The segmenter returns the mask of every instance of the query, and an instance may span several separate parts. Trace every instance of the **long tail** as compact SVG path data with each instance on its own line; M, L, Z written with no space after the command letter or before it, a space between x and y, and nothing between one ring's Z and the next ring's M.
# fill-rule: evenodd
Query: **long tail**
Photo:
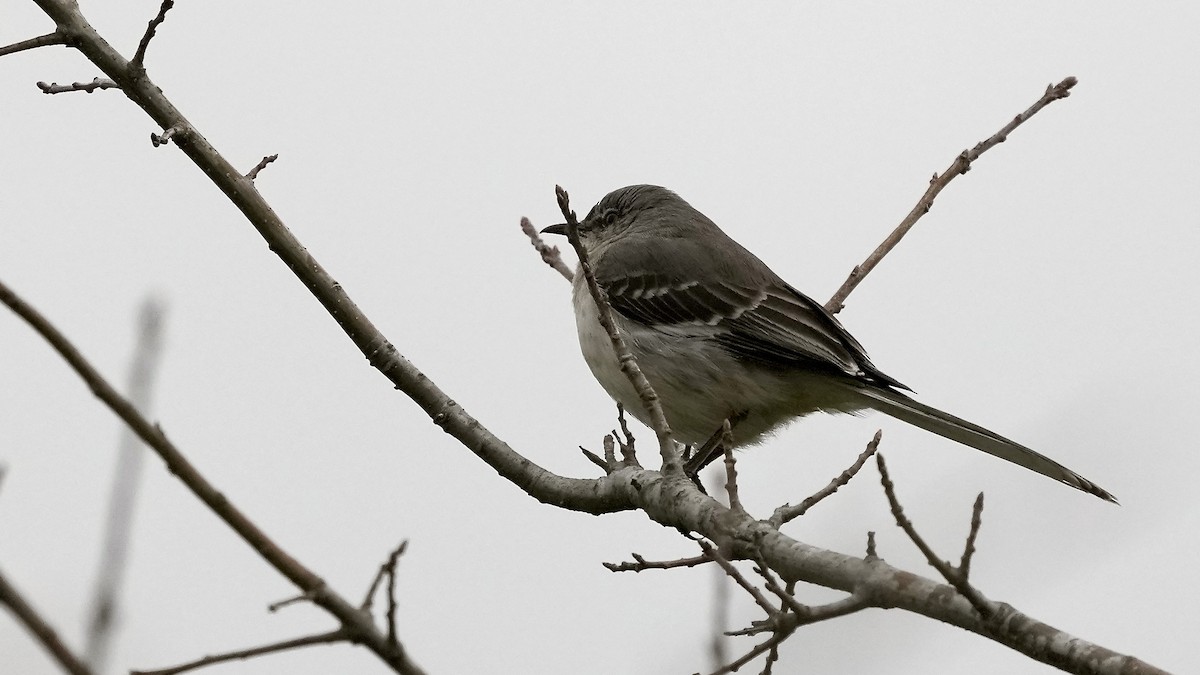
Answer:
M856 388L856 392L870 399L870 407L915 426L1019 465L1063 483L1116 504L1117 500L1112 494L1078 474L1037 452L975 424L919 402L899 392L872 387Z

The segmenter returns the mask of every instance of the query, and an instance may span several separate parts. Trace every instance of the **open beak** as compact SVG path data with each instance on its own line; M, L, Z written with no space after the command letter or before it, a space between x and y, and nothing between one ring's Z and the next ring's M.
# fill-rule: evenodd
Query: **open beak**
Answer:
M542 234L546 234L567 235L567 225L564 223L560 223L549 226L540 231Z

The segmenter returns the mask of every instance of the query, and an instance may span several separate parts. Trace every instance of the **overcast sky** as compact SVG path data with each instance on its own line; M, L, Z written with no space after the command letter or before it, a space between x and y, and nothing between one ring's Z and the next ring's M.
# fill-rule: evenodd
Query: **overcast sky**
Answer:
M809 418L740 456L741 492L754 516L811 494L850 463L878 427L906 511L945 557L958 556L975 493L988 495L973 578L983 592L1073 634L1177 672L1196 668L1197 451L1200 213L1199 5L1193 2L823 3L279 3L179 2L147 52L148 74L221 153L247 171L265 154L280 153L256 183L290 228L403 353L484 424L532 460L565 476L595 476L576 446L598 449L615 411L579 356L567 284L538 260L517 228L522 215L541 227L558 221L553 185L568 188L580 213L617 186L654 182L674 189L799 288L823 301L913 205L930 178L1069 74L1081 81L1069 98L1051 105L951 184L914 231L851 297L841 317L882 370L915 388L920 398L1037 448L1120 496L1119 508L883 416ZM400 566L400 637L428 672L689 673L708 668L710 570L613 575L600 562L694 555L693 545L635 512L594 518L537 504L452 440L379 375L227 201L175 147L151 147L152 122L117 91L43 96L34 82L90 80L100 73L77 53L59 46L0 58L0 277L51 318L114 383L124 386L141 301L151 293L170 305L153 417L211 480L289 551L355 601L400 538L412 542ZM74 647L82 644L119 426L54 353L7 310L0 320L0 567ZM333 627L332 620L311 606L265 611L294 592L153 459L146 464L114 667L150 668ZM875 610L802 630L785 645L780 672L1033 674L1051 671L983 638L919 617ZM923 575L934 575L893 523L873 468L785 532L803 541L858 556L871 529L886 560ZM365 649L321 647L210 670L243 673L386 672ZM84 13L128 57L158 2L84 3ZM0 614L0 670L33 674L58 672L21 628ZM53 30L31 1L0 0L0 44ZM731 629L758 617L751 600L736 593ZM837 594L806 586L799 599L818 603Z

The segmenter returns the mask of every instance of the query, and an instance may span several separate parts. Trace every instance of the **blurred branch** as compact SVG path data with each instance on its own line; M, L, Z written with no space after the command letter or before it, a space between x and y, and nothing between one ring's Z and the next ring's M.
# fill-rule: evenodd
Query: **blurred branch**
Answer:
M403 649L391 643L362 612L330 589L323 580L283 550L202 475L166 437L160 426L152 424L127 400L118 393L65 337L37 311L17 296L4 284L0 282L0 301L22 318L54 348L86 383L93 393L119 417L146 443L158 454L170 471L265 560L312 598L313 602L338 618L344 628L354 634L354 639L368 647L397 672L417 674L422 672L408 657Z
M122 424L106 522L106 528L84 652L87 663L98 672L104 672L118 611L119 591L124 575L137 496L142 469L145 447L128 426ZM130 403L145 416L149 412L153 384L160 359L165 305L150 298L141 307L138 323L140 327L131 365L128 390Z
M32 607L0 571L0 605L7 606L20 624L24 626L65 671L74 675L92 675L93 671L67 648L54 630Z
M1041 98L1026 110L1015 117L995 134L981 142L971 149L962 151L941 175L934 174L926 191L917 204L886 239L871 253L863 263L855 267L842 285L825 305L825 309L834 315L840 311L849 295L861 282L900 241L922 216L930 210L937 195L956 177L967 172L974 161L990 148L1005 141L1010 133L1050 103L1068 97L1071 89L1078 83L1075 77L1068 77L1056 85L1049 85Z

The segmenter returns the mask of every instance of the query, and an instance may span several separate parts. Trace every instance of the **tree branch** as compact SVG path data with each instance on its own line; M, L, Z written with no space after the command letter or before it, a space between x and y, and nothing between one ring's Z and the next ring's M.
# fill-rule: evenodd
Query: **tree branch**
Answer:
M55 631L33 608L0 571L0 605L7 606L19 623L23 625L46 650L50 655L65 671L74 675L93 675L93 671L62 642Z
M129 675L175 675L208 666L236 660L241 660L321 644L329 644L353 640L353 632L343 627L334 631L281 641L267 645L203 657L177 666L154 670L132 670Z
M131 67L139 69L144 68L144 60L147 48L150 42L155 35L157 27L165 22L166 13L174 7L174 0L163 0L161 4L157 15L148 24L148 26L139 43L134 56L131 62Z
M607 297L596 281L591 266L588 253L579 239L577 215L570 208L568 193L561 186L556 186L557 201L566 221L567 236L579 259L579 270L585 277L591 296L597 307L599 322L609 337L621 369L637 392L652 422L651 427L658 438L663 472L669 474L682 472L680 454L673 439L671 430L663 412L658 395L641 370L615 324Z
M528 218L522 217L520 221L522 232L529 238L532 245L545 263L560 274L569 282L573 281L574 273L563 261L558 247L546 244Z
M397 672L417 674L422 672L408 657L404 650L392 645L367 617L326 585L323 580L283 550L202 475L166 437L160 426L152 424L127 400L120 395L64 336L38 312L0 282L0 301L23 319L59 353L85 382L94 394L125 422L165 463L169 471L179 479L268 563L311 597L313 602L332 614L361 642L374 652Z
M66 45L68 41L65 35L57 31L51 33L26 40L6 46L0 47L0 56L12 54L27 50L48 46L61 45Z
M995 134L979 143L969 151L963 150L941 175L934 174L924 195L890 235L871 253L863 263L855 267L842 285L825 305L825 309L834 315L841 310L847 297L859 284L899 242L924 214L929 211L937 195L956 177L967 172L972 162L993 146L1005 141L1010 133L1051 102L1068 97L1071 89L1078 83L1075 77L1068 77L1058 84L1048 86L1043 96L1029 108L1015 117Z

